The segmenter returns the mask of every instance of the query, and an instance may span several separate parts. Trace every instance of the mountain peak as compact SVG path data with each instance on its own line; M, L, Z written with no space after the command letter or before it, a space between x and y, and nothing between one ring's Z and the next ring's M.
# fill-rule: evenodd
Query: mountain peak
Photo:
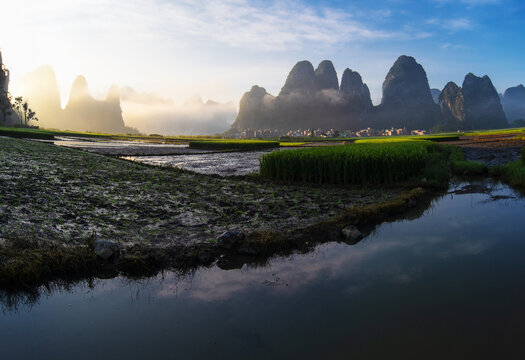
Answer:
M79 100L86 97L90 97L86 78L82 75L78 75L74 81L71 88L69 101L74 101Z
M296 91L303 92L310 92L316 89L316 79L314 69L312 64L308 61L304 60L297 63L292 69L287 77L286 81L284 85L281 90L279 95L286 95Z
M317 86L317 90L332 89L337 90L339 89L339 85L336 71L333 64L330 60L323 60L316 69L314 73Z

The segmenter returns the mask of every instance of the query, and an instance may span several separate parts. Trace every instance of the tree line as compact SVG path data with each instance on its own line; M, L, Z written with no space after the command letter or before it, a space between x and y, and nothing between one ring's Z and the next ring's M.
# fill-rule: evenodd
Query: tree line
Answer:
M8 116L12 115L14 111L18 116L22 125L28 126L30 121L38 121L38 117L36 117L36 113L29 106L28 102L20 96L13 98L9 92L0 95L0 115L2 115L2 124L6 126L6 121Z

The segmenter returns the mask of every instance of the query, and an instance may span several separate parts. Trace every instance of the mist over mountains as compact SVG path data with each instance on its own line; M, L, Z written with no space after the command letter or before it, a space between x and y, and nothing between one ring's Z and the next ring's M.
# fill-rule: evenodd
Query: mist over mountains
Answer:
M471 73L467 74L461 87L452 82L448 83L442 91L430 88L425 70L413 57L403 55L396 60L386 76L382 88L382 99L379 105L373 107L368 86L363 81L360 74L347 68L344 72L339 86L337 74L331 61L323 60L315 70L309 61L300 61L291 70L279 94L274 96L266 92L265 88L255 85L242 97L238 116L227 134L234 134L244 131L272 129L283 131L314 128L329 129L346 129L355 130L369 127L375 129L401 128L414 129L430 129L448 131L491 128L502 128L519 119L525 119L525 88L521 86L507 90L501 99L488 76L478 77Z
M519 86L508 88L504 93L502 97L502 104L508 120L510 122L517 122L518 120L520 126L525 126L525 88L523 85L519 85Z
M211 135L223 132L230 127L237 114L237 110L232 102L220 103L209 100L204 102L199 95L195 95L187 99L181 106L175 106L173 102L161 103L157 101L148 103L127 100L122 102L126 124L136 128L143 133L194 135Z
M155 93L140 92L128 86L123 87L111 86L103 100L96 99L90 94L87 80L80 75L73 82L66 107L62 108L58 86L54 70L49 66L43 66L17 80L19 92L28 102L39 118L39 127L113 133L133 133L186 134L190 135L222 133L229 128L225 135L231 135L248 130L276 129L282 131L301 129L334 129L343 130L405 128L410 129L430 129L448 131L476 129L501 128L511 125L525 126L525 87L521 85L507 89L502 95L498 94L488 76L479 77L471 73L466 75L461 87L450 81L442 90L430 88L425 70L413 57L403 55L397 59L383 81L381 104L373 106L368 86L357 72L348 68L344 70L340 83L336 70L330 60L323 60L315 69L309 61L300 61L291 70L279 94L275 97L257 84L242 96L238 114L233 102L219 103L209 100L205 103L199 95L191 96L184 104L176 106L172 100ZM1 78L2 92L1 96L6 97L9 81L9 71L1 64L2 69ZM6 123L17 123L15 114L6 118Z
M146 133L194 135L201 134L213 134L225 131L236 117L237 112L232 102L223 104L211 101L204 103L199 96L190 97L182 106L176 106L173 101L154 93L139 92L128 86L120 88L115 85L110 87L104 99L96 99L90 94L87 81L81 74L74 80L66 106L62 108L57 80L53 69L49 66L42 66L18 79L17 84L18 91L29 103L32 109L38 114L39 120L38 125L42 127L69 130L115 133Z

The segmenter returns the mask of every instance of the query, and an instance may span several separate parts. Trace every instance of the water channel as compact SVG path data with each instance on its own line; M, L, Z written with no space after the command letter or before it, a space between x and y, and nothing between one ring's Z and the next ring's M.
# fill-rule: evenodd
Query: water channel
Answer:
M353 246L342 243L324 243L310 253L270 259L266 265L243 265L240 269L222 270L217 266L200 268L189 274L168 273L154 278L137 281L117 278L77 284L68 289L44 290L40 298L12 303L8 294L2 294L3 305L0 314L0 359L88 359L101 358L130 359L240 359L341 359L524 359L525 355L525 199L522 194L506 186L486 180L475 183L455 183L448 194L434 201L420 218L381 224L372 234Z

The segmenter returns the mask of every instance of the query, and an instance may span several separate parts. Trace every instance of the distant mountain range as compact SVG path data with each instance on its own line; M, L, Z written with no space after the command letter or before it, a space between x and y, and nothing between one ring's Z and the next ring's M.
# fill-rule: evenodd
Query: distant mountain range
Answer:
M403 55L396 60L384 80L381 103L375 107L372 103L368 86L364 83L359 73L347 68L343 73L340 83L332 61L323 60L315 70L309 61L300 61L291 70L279 94L274 97L263 88L256 85L241 98L239 111L235 121L226 135L249 130L276 129L282 131L318 128L325 129L356 130L370 127L374 129L402 128L413 129L436 129L449 131L475 129L502 128L511 125L525 126L525 87L521 85L507 89L502 95L497 92L488 76L478 77L470 73L466 75L461 87L451 81L441 90L430 88L425 70L413 57ZM79 75L73 83L67 105L62 110L57 82L53 69L49 66L43 66L19 79L18 84L24 97L40 119L38 125L49 128L116 133L135 133L135 129L125 125L122 113L121 98L135 104L149 104L145 114L139 113L132 105L129 115L132 126L145 126L142 130L163 133L191 133L222 132L236 115L232 103L221 104L210 101L204 103L201 98L185 103L182 108L175 110L167 99L157 98L154 94L138 93L128 87L122 88L122 95L116 85L110 88L104 100L97 100L90 95L86 79ZM0 53L0 99L5 103L9 80L9 72L2 63ZM12 111L10 116L1 120L7 124L21 122Z
M62 109L57 81L54 71L50 66L45 65L17 79L17 90L28 102L39 118L38 125L42 127L83 131L115 133L135 133L139 131L146 133L168 134L209 135L222 132L230 126L237 113L233 103L220 103L209 100L204 103L198 94L193 96L180 106L176 106L172 100L163 97L155 93L139 92L128 86L120 88L115 85L111 86L103 100L98 100L91 96L88 87L87 80L81 75L74 80L66 106Z
M62 110L57 80L53 69L49 66L41 66L34 71L23 76L19 81L19 85L22 89L23 96L38 115L40 120L38 125L48 128L114 133L137 133L137 130L125 125L122 114L119 89L115 86L111 86L104 100L97 100L91 96L88 87L87 81L81 74L76 78L72 85L68 102Z
M277 129L283 131L298 129L320 128L325 129L360 129L370 127L376 129L392 128L458 130L493 128L502 128L520 119L525 119L525 89L522 85L509 89L500 97L488 76L478 77L470 73L466 75L461 88L453 82L448 83L442 91L430 88L425 70L413 57L403 55L396 60L385 78L382 89L382 100L379 105L373 106L368 88L358 73L349 69L345 69L339 86L337 74L331 61L323 60L315 70L309 61L300 61L291 70L278 96L271 95L262 87L254 86L241 98L238 116L227 134L250 130Z

